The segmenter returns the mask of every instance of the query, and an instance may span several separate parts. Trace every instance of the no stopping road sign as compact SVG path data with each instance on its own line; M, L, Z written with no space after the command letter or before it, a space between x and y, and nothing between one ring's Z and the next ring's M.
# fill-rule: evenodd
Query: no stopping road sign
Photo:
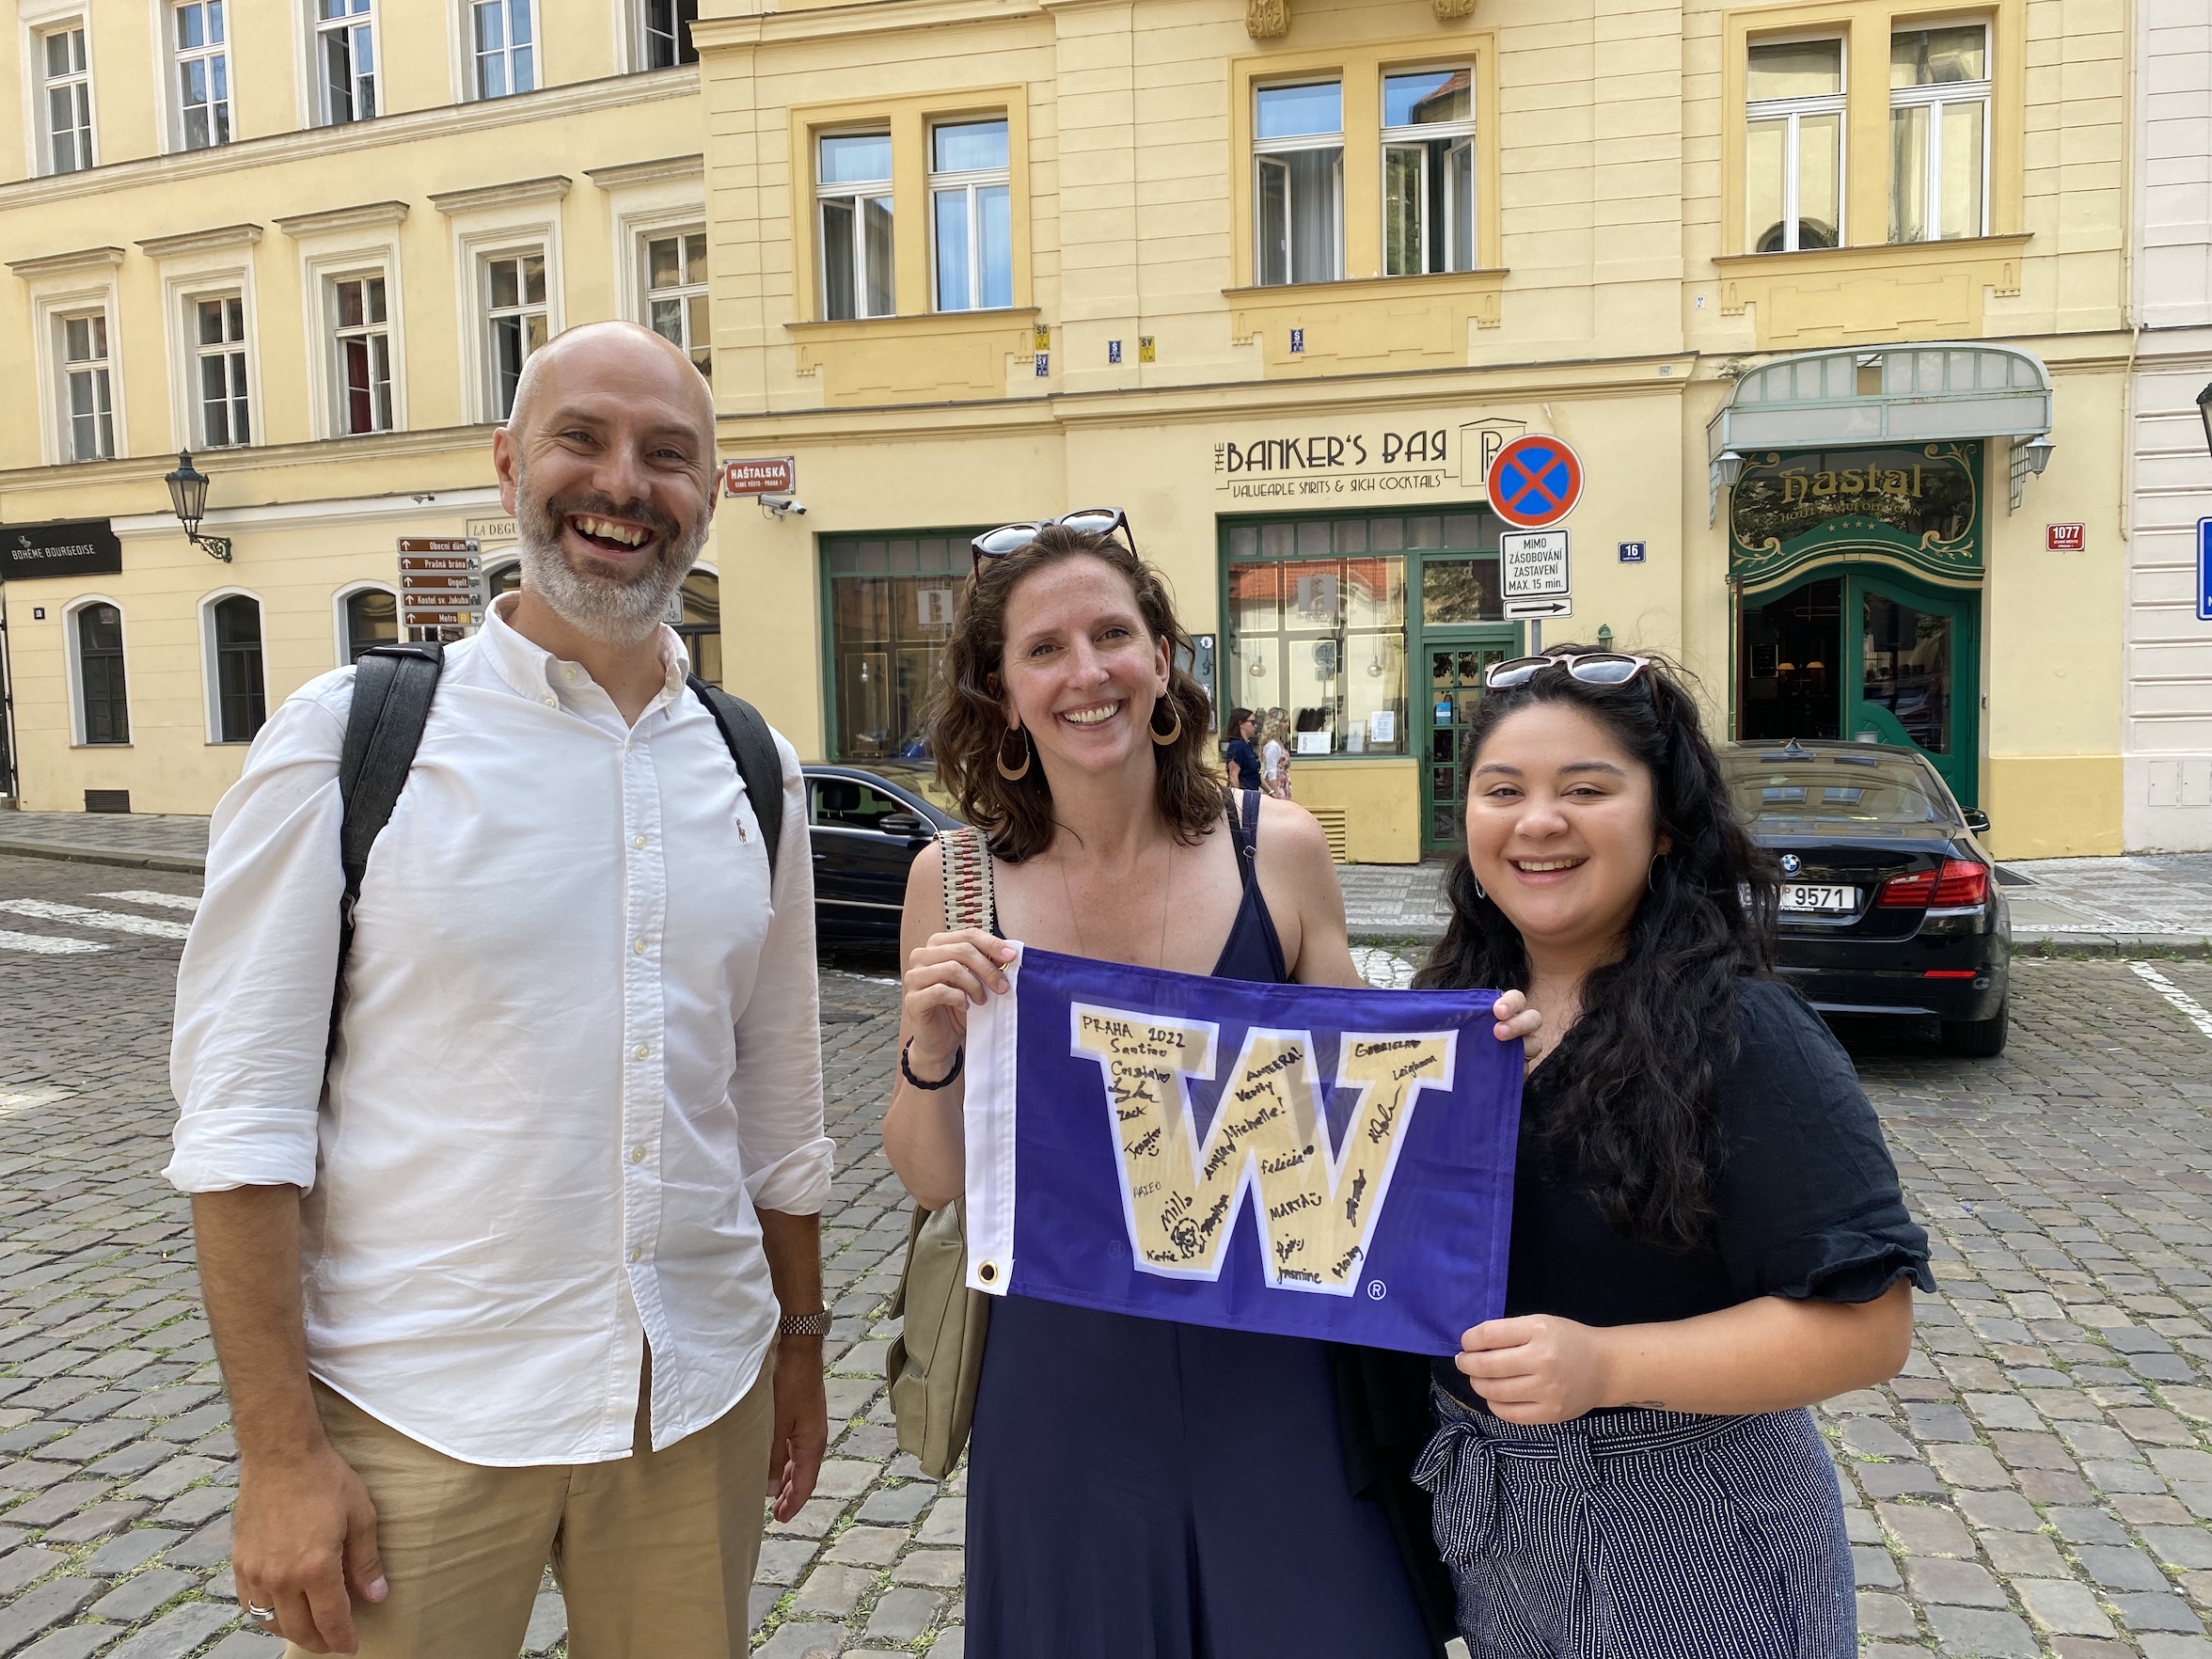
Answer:
M1485 486L1491 506L1507 524L1522 529L1540 529L1560 522L1576 505L1584 482L1583 466L1573 450L1558 437L1530 434L1509 442L1491 464Z

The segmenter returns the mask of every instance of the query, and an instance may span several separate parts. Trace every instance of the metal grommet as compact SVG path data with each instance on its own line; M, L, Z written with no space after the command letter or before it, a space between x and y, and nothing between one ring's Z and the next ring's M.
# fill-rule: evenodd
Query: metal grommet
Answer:
M985 1284L995 1283L997 1276L996 1264L986 1260L978 1265L978 1276Z

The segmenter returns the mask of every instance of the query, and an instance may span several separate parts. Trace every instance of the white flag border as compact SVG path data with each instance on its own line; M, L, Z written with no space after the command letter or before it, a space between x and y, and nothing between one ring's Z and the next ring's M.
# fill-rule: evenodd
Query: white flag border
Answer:
M1021 942L1012 940L1017 956L1003 970L1011 988L1006 993L988 995L982 1007L970 1011L967 1034L967 1082L964 1106L966 1169L964 1217L968 1250L967 1283L970 1288L991 1295L1006 1294L1014 1269L1014 1233L1016 1209L1017 1080Z

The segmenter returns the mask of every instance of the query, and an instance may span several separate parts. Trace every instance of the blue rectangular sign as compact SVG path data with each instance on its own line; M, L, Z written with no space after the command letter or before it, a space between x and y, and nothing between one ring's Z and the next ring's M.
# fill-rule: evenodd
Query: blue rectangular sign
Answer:
M2197 578L2196 592L2198 621L2212 621L2212 517L2198 520Z
M1503 1311L1522 1079L1522 1045L1494 1038L1492 992L1396 991L1248 983L1106 963L1023 948L1011 989L971 1015L968 1036L966 1222L971 1287L1144 1317L1443 1355L1457 1351L1462 1332Z
M1620 562L1641 563L1646 561L1647 544L1641 541L1628 542L1624 541L1618 544L1618 554Z

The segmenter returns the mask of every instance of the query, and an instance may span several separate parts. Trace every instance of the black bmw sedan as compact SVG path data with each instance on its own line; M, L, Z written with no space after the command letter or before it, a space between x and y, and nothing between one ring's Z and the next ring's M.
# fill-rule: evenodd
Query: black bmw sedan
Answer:
M2007 1037L2010 920L1992 861L1975 838L1989 828L1984 814L1961 810L1942 779L1918 751L1903 746L1793 739L1785 744L1738 744L1721 753L1735 799L1756 840L1778 855L1781 867L1779 970L1823 1013L1936 1018L1949 1052L1985 1057L2001 1053Z
M865 766L841 763L805 763L809 838L814 863L818 939L834 942L896 942L909 866L940 830L959 825L928 766L874 761Z

